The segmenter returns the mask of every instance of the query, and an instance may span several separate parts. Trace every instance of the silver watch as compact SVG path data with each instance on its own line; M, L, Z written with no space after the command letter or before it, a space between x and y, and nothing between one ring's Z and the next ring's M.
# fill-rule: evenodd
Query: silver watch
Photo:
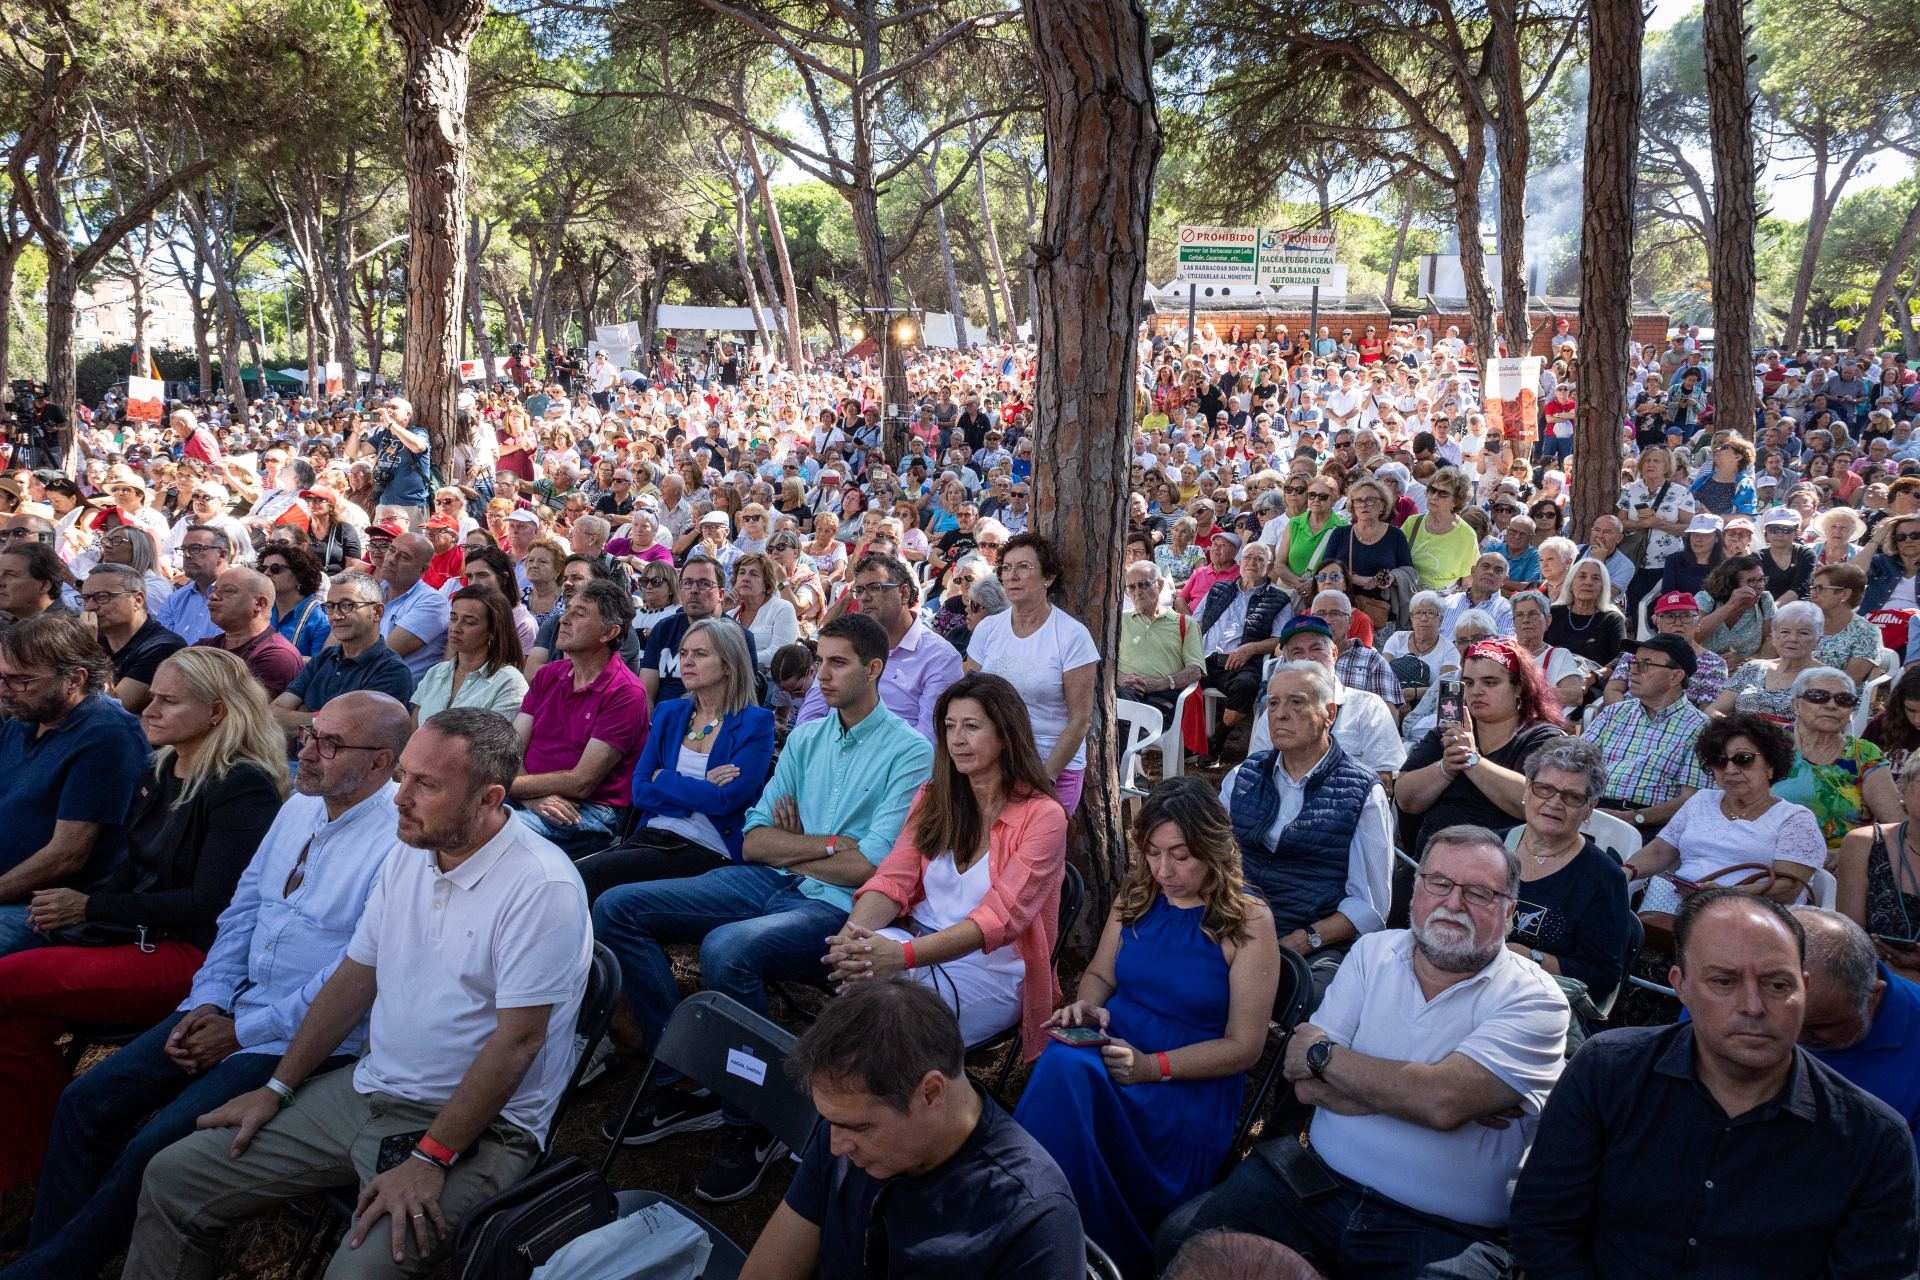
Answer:
M1325 945L1323 938L1314 927L1310 926L1305 931L1306 940L1311 950L1321 950Z
M1463 766L1463 771L1469 771L1480 763L1482 759L1481 754L1476 750L1472 750L1468 755Z

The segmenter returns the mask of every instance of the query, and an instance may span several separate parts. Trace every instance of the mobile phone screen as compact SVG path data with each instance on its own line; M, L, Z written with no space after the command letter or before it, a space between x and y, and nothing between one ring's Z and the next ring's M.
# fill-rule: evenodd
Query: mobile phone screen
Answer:
M1097 1028L1085 1027L1055 1028L1051 1034L1057 1039L1072 1045L1094 1046L1108 1043L1109 1037Z
M1437 698L1437 718L1439 722L1452 724L1461 722L1463 718L1463 693L1461 681L1449 678L1440 680Z

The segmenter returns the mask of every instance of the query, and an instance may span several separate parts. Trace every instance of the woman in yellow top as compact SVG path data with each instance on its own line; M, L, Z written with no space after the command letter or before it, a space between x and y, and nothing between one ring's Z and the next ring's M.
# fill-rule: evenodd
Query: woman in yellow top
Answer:
M1471 500L1470 482L1460 470L1450 467L1437 471L1427 482L1427 509L1424 515L1412 517L1401 527L1410 547L1413 564L1425 589L1450 591L1471 572L1480 550L1476 531L1458 515Z

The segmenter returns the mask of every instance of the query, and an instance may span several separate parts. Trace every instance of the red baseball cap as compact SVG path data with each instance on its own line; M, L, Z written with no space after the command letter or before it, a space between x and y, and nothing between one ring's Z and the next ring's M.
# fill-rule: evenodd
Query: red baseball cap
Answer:
M1660 595L1651 610L1654 615L1677 612L1700 612L1700 607L1694 594L1683 591L1673 591Z
M405 535L406 530L393 521L384 521L369 525L366 532L369 536L378 535L390 539Z
M444 529L451 530L457 533L460 528L460 521L454 517L442 514L435 514L425 521L425 529Z

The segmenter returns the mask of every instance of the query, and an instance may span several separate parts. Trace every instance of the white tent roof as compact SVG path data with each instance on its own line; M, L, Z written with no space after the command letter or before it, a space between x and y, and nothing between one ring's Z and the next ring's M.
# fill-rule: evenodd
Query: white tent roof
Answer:
M714 307L662 304L658 310L658 326L670 330L706 330L750 332L756 329L752 309L745 307ZM763 313L771 324L781 323L783 313L777 308L763 308Z

